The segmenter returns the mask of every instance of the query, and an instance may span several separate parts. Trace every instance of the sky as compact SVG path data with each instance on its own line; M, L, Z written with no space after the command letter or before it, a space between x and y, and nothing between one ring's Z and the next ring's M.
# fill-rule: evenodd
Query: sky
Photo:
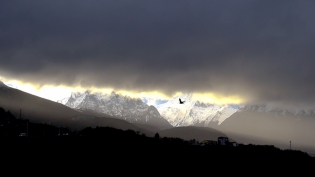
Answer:
M205 101L223 103L256 104L268 104L287 107L315 107L315 74L314 70L315 60L315 1L309 0L300 1L296 0L240 0L236 1L224 0L107 0L65 0L61 1L41 0L11 0L0 2L0 79L6 83L13 83L34 93L54 99L67 95L74 89L84 89L113 90L133 94L143 93L167 98L179 93L192 92Z

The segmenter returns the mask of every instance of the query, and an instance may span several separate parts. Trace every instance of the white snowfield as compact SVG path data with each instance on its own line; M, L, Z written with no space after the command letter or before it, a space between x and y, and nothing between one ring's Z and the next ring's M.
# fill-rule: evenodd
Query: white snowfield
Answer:
M197 124L203 126L207 126L211 122L215 122L218 124L220 124L226 119L237 111L239 110L240 106L223 105L213 104L208 104L193 100L192 97L192 93L187 93L173 98L164 103L156 104L157 102L151 99L148 104L155 106L163 117L167 120L174 126L178 127L179 126L188 126ZM179 98L186 102L183 104L179 104Z
M58 102L75 109L88 108L100 112L115 116L123 117L125 120L129 120L130 122L134 122L138 119L137 116L142 115L146 116L145 120L151 119L149 115L160 116L167 120L171 125L175 127L196 125L208 127L211 122L219 125L235 113L239 111L248 111L269 112L269 113L286 115L290 114L299 115L315 115L315 110L291 109L284 109L263 105L231 105L227 104L223 105L204 103L192 99L192 93L186 93L182 95L174 97L169 100L162 100L154 98L144 97L136 99L114 93L108 94L95 93L91 94L88 91L80 93L78 92L72 93L70 97L63 99ZM153 106L157 109L159 113L148 112L148 115L144 115L144 111L147 113L149 106ZM179 104L179 98L184 101L184 104Z
M111 115L123 117L126 119L134 119L143 112L147 111L149 106L154 106L162 117L166 119L171 125L176 127L181 126L197 125L202 126L207 126L210 122L214 122L220 124L239 109L239 106L208 104L202 103L198 101L192 100L192 94L190 93L184 94L173 98L169 100L159 100L152 98L148 98L144 97L136 99L120 95L113 92L111 94L91 93L87 91L82 93L78 92L72 93L70 97L63 99L58 102L75 109L86 108ZM183 104L179 104L179 98L186 102ZM153 112L149 113L153 115Z

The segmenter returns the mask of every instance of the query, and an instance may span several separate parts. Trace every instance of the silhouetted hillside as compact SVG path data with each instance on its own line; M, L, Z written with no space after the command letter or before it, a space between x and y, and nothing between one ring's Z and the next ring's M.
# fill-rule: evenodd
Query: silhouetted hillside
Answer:
M19 90L4 86L0 86L0 107L4 108L9 111L17 117L19 117L21 109L21 118L28 119L34 122L45 123L49 123L55 125L62 124L68 122L72 118L83 114L77 111L67 107L59 103L54 102Z
M80 131L74 136L63 136L40 138L41 137L25 138L8 138L0 139L1 143L7 145L1 147L1 151L6 153L2 156L2 160L13 159L17 161L25 159L31 159L39 164L53 165L57 160L61 166L69 164L82 168L94 168L102 164L106 164L107 172L113 172L113 169L117 169L122 170L127 173L126 169L130 170L139 168L144 171L158 168L160 172L167 172L166 168L172 167L178 170L175 174L181 175L189 173L191 169L196 170L195 174L207 174L209 167L216 173L218 169L226 174L233 174L238 171L242 172L249 170L255 173L264 172L272 173L277 172L284 174L295 172L299 172L300 175L307 172L313 172L315 165L314 157L311 157L302 151L282 150L273 146L261 145L240 145L236 147L219 145L207 146L197 146L189 144L189 142L179 138L160 137L157 133L155 137L147 137L132 130L121 130L109 127L98 127L94 128L88 127ZM173 170L168 174L173 174ZM20 148L17 152L16 147Z
M165 130L162 130L158 131L161 137L177 137L186 140L190 140L194 139L200 142L204 140L215 140L215 141L221 136L226 137L228 136L224 133L215 129L207 127L187 126L185 127L176 127Z
M73 109L61 104L45 99L36 96L19 90L8 87L2 84L0 88L0 106L6 110L10 111L11 114L18 118L26 119L34 123L39 123L53 125L59 127L67 127L74 130L78 130L88 126L108 126L113 127L124 130L129 129L143 133L149 136L153 136L155 132L153 132L148 129L141 128L126 121L121 119L115 118L111 116L105 114L97 113L93 111L85 109L86 110L77 110Z
M108 172L114 173L113 169L119 169L125 171L138 169L142 171L157 170L167 174L166 168L176 169L175 175L187 175L186 170L192 169L195 174L209 174L207 169L211 168L215 171L220 171L224 174L233 174L238 171L254 170L256 172L266 172L270 173L279 172L286 174L294 172L299 172L300 175L304 173L309 173L315 171L315 158L310 156L305 152L293 150L282 150L272 145L256 145L254 144L234 146L224 145L215 145L201 146L197 144L192 144L190 140L194 139L201 140L217 140L218 136L226 136L226 134L211 128L201 127L177 127L172 129L155 132L142 133L146 131L121 119L109 118L102 118L91 115L82 114L70 120L72 126L79 129L73 131L66 126L58 126L35 122L31 120L16 118L10 111L0 108L0 149L2 162L5 162L4 168L18 162L24 162L27 158L29 163L24 163L22 167L41 169L47 167L52 167L58 165L64 167L64 171L70 170L69 167L72 166L83 168L94 168L101 164L105 166ZM119 128L110 127L118 125L122 126ZM26 133L26 136L18 136L22 133ZM150 134L155 136L147 136ZM205 135L201 137L197 135Z
M146 124L136 123L132 123L135 125L140 128L142 128L150 131L155 133L161 130L161 129L155 126Z
M57 135L60 128L62 132L78 131L86 127L92 127L94 128L98 126L111 127L123 130L132 130L138 133L144 134L153 138L155 131L150 131L150 126L144 125L140 127L121 119L104 117L98 117L91 115L87 115L86 112L81 112L82 114L73 118L69 120L64 120L60 123L56 124L43 123L45 120L37 120L37 121L25 119L16 118L10 111L6 111L0 107L0 136L7 137L17 137L21 133L25 133L28 131L29 136L41 136L51 134ZM48 127L39 127L36 125L43 125L53 127L57 127L54 133L48 133ZM63 130L66 128L67 130Z
M111 127L123 130L132 130L148 136L153 136L155 132L149 130L141 127L138 127L137 125L127 122L127 121L115 118L100 117L82 116L83 117L79 117L76 119L71 121L71 127L76 128L74 129L80 130L84 128L89 126L94 128L98 126L103 127Z

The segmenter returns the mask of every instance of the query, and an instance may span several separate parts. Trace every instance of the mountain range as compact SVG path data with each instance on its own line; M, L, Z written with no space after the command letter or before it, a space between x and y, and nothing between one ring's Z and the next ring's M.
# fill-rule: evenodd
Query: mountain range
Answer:
M190 131L191 127L183 127L182 134L178 136L177 130L171 131L174 127L167 122L164 118L160 116L156 108L147 105L140 100L135 100L128 97L121 97L116 94L112 94L108 97L111 104L105 104L113 107L117 111L111 111L103 113L93 110L89 105L93 105L93 96L89 95L85 95L85 100L92 100L92 101L88 101L81 107L77 109L71 108L63 104L42 98L5 85L4 83L0 81L0 107L10 112L17 118L25 119L35 123L41 123L53 125L58 127L60 126L69 128L73 130L80 130L87 127L111 127L124 130L133 130L138 133L143 134L152 138L156 133L161 133L161 137L176 137L188 140L193 137L191 136ZM192 129L202 135L200 138L211 139L216 139L216 135L226 136L224 133L209 127L209 128L197 130L200 128L196 127ZM127 117L132 120L128 122L126 117L124 118L120 115L125 115L128 111L135 114ZM133 107L133 109L140 108L140 111L133 111L129 106ZM80 95L71 95L74 97ZM71 101L74 105L74 100ZM166 132L163 130L169 130ZM67 100L72 100L68 98Z
M79 130L89 126L93 127L100 126L108 126L124 130L130 129L139 132L143 133L149 136L153 136L156 132L153 130L161 130L154 126L148 126L140 124L138 126L112 116L107 115L99 113L86 109L73 109L69 107L59 103L36 96L22 91L17 89L6 86L3 82L0 81L0 107L8 111L13 114L16 118L21 119L26 119L32 122L37 123L43 123L51 125L58 126L67 127L73 130ZM152 129L153 131L149 130Z
M174 127L208 127L223 132L236 141L243 143L270 144L274 144L282 148L292 148L307 149L307 151L315 152L315 139L313 135L315 134L315 110L291 109L285 109L263 105L239 105L227 104L223 105L204 103L200 101L192 99L192 93L186 93L182 95L171 98L170 100L156 99L146 97L132 98L113 93L105 95L98 93L85 92L83 93L74 93L68 98L58 101L67 106L75 109L88 108L100 113L110 114L111 116L120 117L130 122L137 122L137 118L141 111L148 113L149 106L153 110L152 114L160 118L157 120L166 120ZM183 104L179 104L179 97L186 102ZM149 114L147 117L153 116Z
M190 93L175 97L169 100L164 100L148 98L133 98L117 94L113 92L109 94L94 93L89 91L81 93L76 92L71 94L68 98L55 102L9 87L0 82L0 107L10 111L18 118L19 117L33 121L57 125L68 126L75 129L79 129L88 126L109 126L125 130L130 129L153 137L155 133L159 133L163 136L178 137L185 139L189 139L193 138L201 141L204 139L215 139L216 136L227 136L231 139L243 144L272 144L278 147L286 149L290 148L295 149L299 149L311 153L315 153L315 140L314 136L315 132L315 111L309 110L293 109L289 110L265 106L267 105L221 105L204 103L192 99L192 95ZM183 104L179 104L178 97L186 102Z
M114 92L107 94L96 92L84 91L86 92L73 92L71 96L58 101L56 101L74 109L90 109L96 112L102 113L121 118L130 122L141 122L143 123L155 120L159 120L160 123L157 122L153 125L158 125L165 128L187 126L194 126L209 127L210 124L217 124L219 125L226 119L238 110L242 106L234 105L223 105L203 103L192 99L192 93L189 93L174 97L170 100L158 100L146 97L136 98L131 98L127 96L119 95ZM185 104L179 104L179 98L185 99ZM150 118L152 117L157 117L154 119ZM160 117L161 119L155 119ZM171 126L167 125L171 123Z
M216 124L220 125L223 121L229 117L238 110L242 106L229 104L224 104L224 105L204 103L193 99L192 96L194 95L191 93L186 93L180 96L176 96L169 100L156 100L143 97L141 99L149 105L155 106L163 117L171 123L175 127L188 126L192 126L190 125L196 126L209 127L210 124ZM185 104L179 104L179 99L185 100Z
M113 92L111 94L91 93L87 91L83 93L76 92L78 93L72 93L66 102L62 102L67 106L76 110L81 109L93 110L98 113L101 113L115 117L120 118L127 121L131 123L138 123L152 125L156 126L162 129L172 128L173 126L166 120L161 116L159 112L154 106L150 106L146 104L139 99L134 99L130 97L126 96L119 95Z

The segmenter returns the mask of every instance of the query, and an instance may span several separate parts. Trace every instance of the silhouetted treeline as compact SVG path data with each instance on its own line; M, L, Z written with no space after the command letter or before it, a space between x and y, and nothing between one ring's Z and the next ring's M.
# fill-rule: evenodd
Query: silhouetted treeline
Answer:
M6 111L2 108L0 108L0 138L6 138L19 137L20 135L24 135L30 137L46 137L53 136L68 135L72 132L69 128L65 127L58 127L51 125L47 124L30 122L29 120L20 118L16 118L10 111Z
M287 170L294 171L308 172L310 170L315 170L315 158L310 156L305 152L294 150L283 150L271 145L254 145L254 144L234 146L216 145L203 146L197 145L193 145L194 140L186 141L182 139L174 137L162 137L157 133L152 137L147 137L145 134L131 130L123 130L110 127L87 127L79 131L72 131L64 127L58 127L50 125L34 123L21 119L16 119L11 113L0 108L0 128L1 132L0 138L2 158L7 159L7 163L27 159L34 159L41 165L55 161L74 164L83 163L87 165L94 164L97 160L107 164L107 167L118 165L123 169L127 167L141 168L180 168L177 170L206 170L210 169L215 170L223 170L221 174L228 174L232 172L231 169L245 171L249 170L254 170L258 173L265 171L277 170L287 174ZM20 137L19 134L27 131L26 124L28 127L28 137Z

